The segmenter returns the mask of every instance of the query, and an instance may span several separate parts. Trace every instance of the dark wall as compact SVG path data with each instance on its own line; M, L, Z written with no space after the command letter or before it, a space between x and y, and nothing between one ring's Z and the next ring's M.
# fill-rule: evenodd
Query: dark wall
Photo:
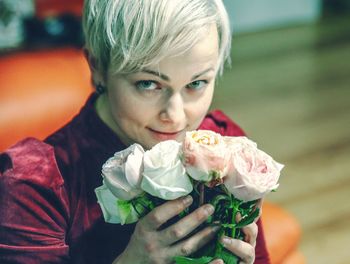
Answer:
M350 12L350 0L323 0L323 14L326 16L330 15L334 15L349 14Z

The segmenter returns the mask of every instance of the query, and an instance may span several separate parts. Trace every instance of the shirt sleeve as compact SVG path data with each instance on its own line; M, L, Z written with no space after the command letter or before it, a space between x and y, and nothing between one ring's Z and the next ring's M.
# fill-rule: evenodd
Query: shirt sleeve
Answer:
M224 136L245 136L245 132L234 122L226 115L220 110L215 110L208 114L204 120L199 128L200 129L212 130L213 131L219 133ZM256 244L256 255L255 264L266 264L270 263L269 254L266 245L262 223L260 218L257 222L258 228L258 234Z
M53 148L46 144L35 139L27 139L20 142L5 152L0 155L0 263L5 264L23 263L27 264L42 263L69 263L69 248L65 240L65 236L68 226L69 213L67 196L64 190L64 182L56 164Z

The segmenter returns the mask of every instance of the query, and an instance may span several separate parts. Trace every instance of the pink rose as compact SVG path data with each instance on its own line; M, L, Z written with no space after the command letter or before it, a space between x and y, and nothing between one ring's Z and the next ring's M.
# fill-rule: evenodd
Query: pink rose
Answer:
M195 131L187 132L185 138L183 145L183 149L184 161L187 172L192 178L198 181L203 181L210 185L214 185L222 183L222 178L226 175L230 158L230 154L226 146L225 142L220 134L207 130L199 130Z
M243 201L250 201L262 198L268 193L275 189L279 186L278 182L281 170L285 166L275 161L266 153L258 149L256 143L253 142L245 137L226 137L225 140L229 149L231 149L232 154L231 159L231 168L228 174L224 179L224 183L229 192L233 194L237 198Z
M124 200L130 200L141 194L143 192L140 187L142 176L142 166L143 160L144 150L140 144L134 144L124 150L116 153L115 152L114 156L107 160L102 169L103 183L111 192L115 196L119 199Z

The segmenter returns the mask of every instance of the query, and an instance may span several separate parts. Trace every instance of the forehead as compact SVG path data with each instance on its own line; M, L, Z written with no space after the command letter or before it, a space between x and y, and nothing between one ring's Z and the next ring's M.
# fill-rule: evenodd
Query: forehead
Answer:
M196 43L190 51L193 54L199 53L202 55L207 54L208 56L212 56L218 53L219 49L219 42L218 33L216 25L210 25L204 30L201 36L197 41Z

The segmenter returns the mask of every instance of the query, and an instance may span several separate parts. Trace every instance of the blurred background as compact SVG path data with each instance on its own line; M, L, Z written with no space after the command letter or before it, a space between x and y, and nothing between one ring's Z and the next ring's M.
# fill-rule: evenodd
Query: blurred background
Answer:
M277 192L269 195L267 199L277 203L297 217L302 229L301 243L299 247L309 264L323 264L330 263L343 264L350 263L350 205L348 201L350 193L350 0L290 0L260 0L228 1L226 3L230 11L234 35L232 46L232 67L228 69L219 83L215 98L214 107L222 108L243 127L249 136L258 142L259 146L278 160L286 165L280 180L280 187Z
M213 107L222 109L239 124L260 147L286 166L281 177L279 191L268 196L268 200L278 204L296 216L302 228L302 239L299 247L308 263L326 264L330 263L341 264L350 263L350 225L350 206L348 200L350 196L350 0L224 0L230 15L233 32L232 55L232 64L218 81ZM23 52L37 51L65 47L81 48L83 41L80 24L82 0L0 0L0 60L5 60L11 55Z

